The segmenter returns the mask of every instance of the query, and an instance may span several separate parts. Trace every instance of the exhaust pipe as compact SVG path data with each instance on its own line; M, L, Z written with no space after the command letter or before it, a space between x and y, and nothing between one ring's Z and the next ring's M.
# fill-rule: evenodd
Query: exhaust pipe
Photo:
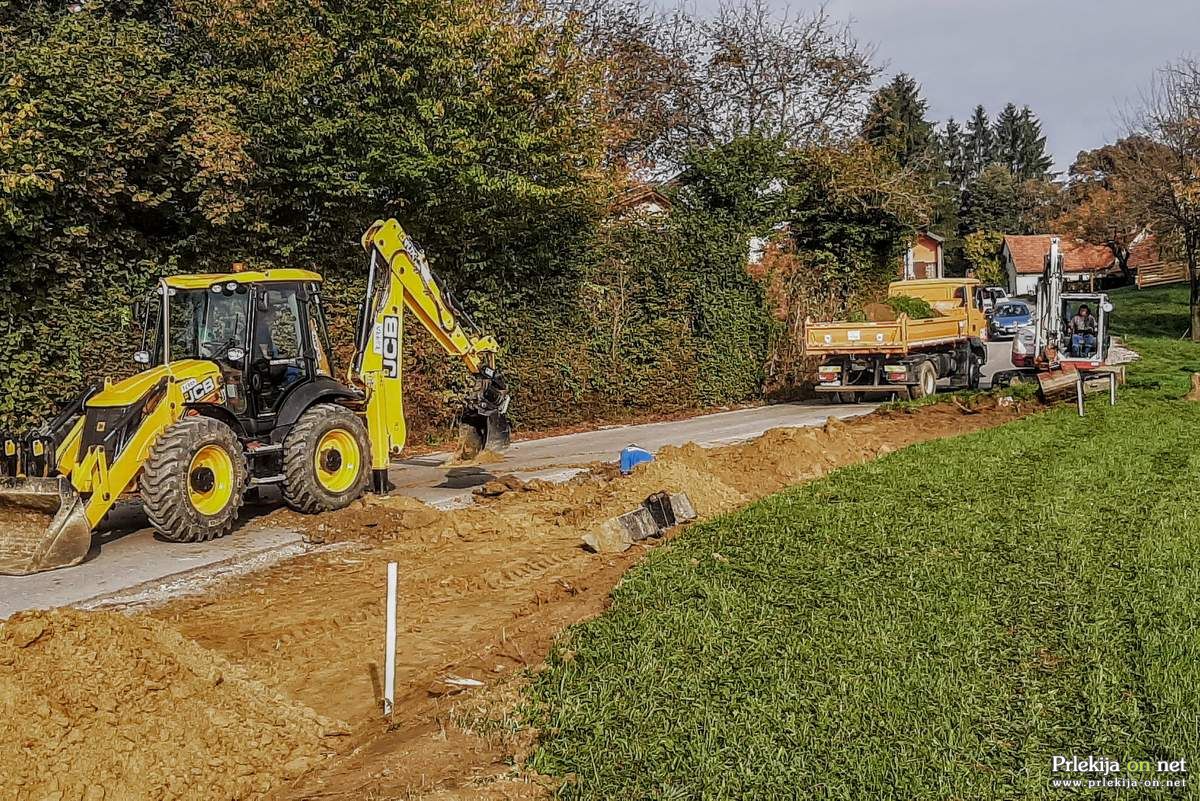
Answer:
M53 478L0 477L0 575L23 575L75 565L83 560L91 546L91 527L86 516L83 501L68 479L62 476Z

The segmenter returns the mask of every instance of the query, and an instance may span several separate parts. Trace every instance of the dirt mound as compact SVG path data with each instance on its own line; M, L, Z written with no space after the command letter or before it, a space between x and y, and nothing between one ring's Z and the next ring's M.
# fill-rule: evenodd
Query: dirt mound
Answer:
M512 777L512 755L503 743L493 743L494 727L456 719L442 681L448 673L494 686L503 677L536 666L564 627L602 611L612 587L656 539L619 554L590 554L581 547L581 536L660 490L687 492L703 518L727 511L777 489L915 443L995 426L1021 415L1020 403L999 408L994 404L967 413L950 403L879 413L845 423L833 421L818 429L776 429L751 442L708 450L692 445L661 450L656 459L622 478L612 466L597 466L565 483L523 482L461 510L439 511L407 497L369 498L339 512L313 517L275 512L276 521L324 540L355 540L357 547L321 550L241 578L202 597L181 599L149 613L320 713L352 723L354 750L326 770L314 771L278 796L343 801L374 797L520 798L539 789ZM379 721L378 704L384 621L383 588L387 561L400 562L396 718L387 726ZM152 742L145 749L175 754L179 748ZM71 776L87 778L90 761Z
M322 541L353 540L376 542L404 540L433 544L494 538L501 532L548 545L560 541L576 542L608 519L633 509L650 495L660 491L687 493L701 518L719 514L797 482L818 478L833 469L879 456L916 442L977 429L1017 413L1013 410L989 409L969 414L949 404L921 408L918 413L875 414L849 423L832 417L820 428L778 428L748 442L708 449L694 444L663 448L653 461L639 465L630 476L621 476L609 465L598 465L564 483L523 482L511 476L487 482L471 507L448 511L435 509L407 496L369 497L342 511L317 518L291 514L281 524L293 526Z
M0 770L7 799L257 799L320 764L331 751L340 727L246 677L244 672L160 622L113 613L89 613L63 610L20 614L0 625Z

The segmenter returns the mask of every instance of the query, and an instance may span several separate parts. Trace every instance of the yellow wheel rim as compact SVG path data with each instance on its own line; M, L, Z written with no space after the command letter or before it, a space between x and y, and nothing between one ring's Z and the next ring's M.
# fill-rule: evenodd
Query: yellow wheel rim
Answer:
M192 506L203 515L212 516L220 513L226 508L232 499L234 482L234 466L231 458L225 449L217 445L206 445L195 454L189 467L188 495Z
M314 454L314 460L317 478L321 486L327 491L333 493L341 493L352 487L358 479L362 467L361 453L357 440L350 432L344 429L333 429L323 435Z

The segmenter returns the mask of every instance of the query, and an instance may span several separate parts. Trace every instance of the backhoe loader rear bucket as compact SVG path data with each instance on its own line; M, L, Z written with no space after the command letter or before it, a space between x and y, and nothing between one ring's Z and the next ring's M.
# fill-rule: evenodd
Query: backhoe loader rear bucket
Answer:
M91 544L91 528L86 517L82 499L65 477L45 478L0 477L0 574L24 575L78 564L87 554Z
M500 452L507 449L511 443L511 425L506 415L498 410L485 414L474 411L463 412L460 428L460 458L469 460L475 458L482 451Z

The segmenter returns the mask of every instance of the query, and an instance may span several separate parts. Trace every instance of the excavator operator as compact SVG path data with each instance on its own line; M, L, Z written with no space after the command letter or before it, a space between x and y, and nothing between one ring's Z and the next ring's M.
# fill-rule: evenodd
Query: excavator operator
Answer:
M1096 351L1097 341L1097 322L1095 317L1091 315L1090 310L1087 304L1081 304L1069 324L1069 328L1071 336L1071 355L1077 357L1086 357L1091 355Z

